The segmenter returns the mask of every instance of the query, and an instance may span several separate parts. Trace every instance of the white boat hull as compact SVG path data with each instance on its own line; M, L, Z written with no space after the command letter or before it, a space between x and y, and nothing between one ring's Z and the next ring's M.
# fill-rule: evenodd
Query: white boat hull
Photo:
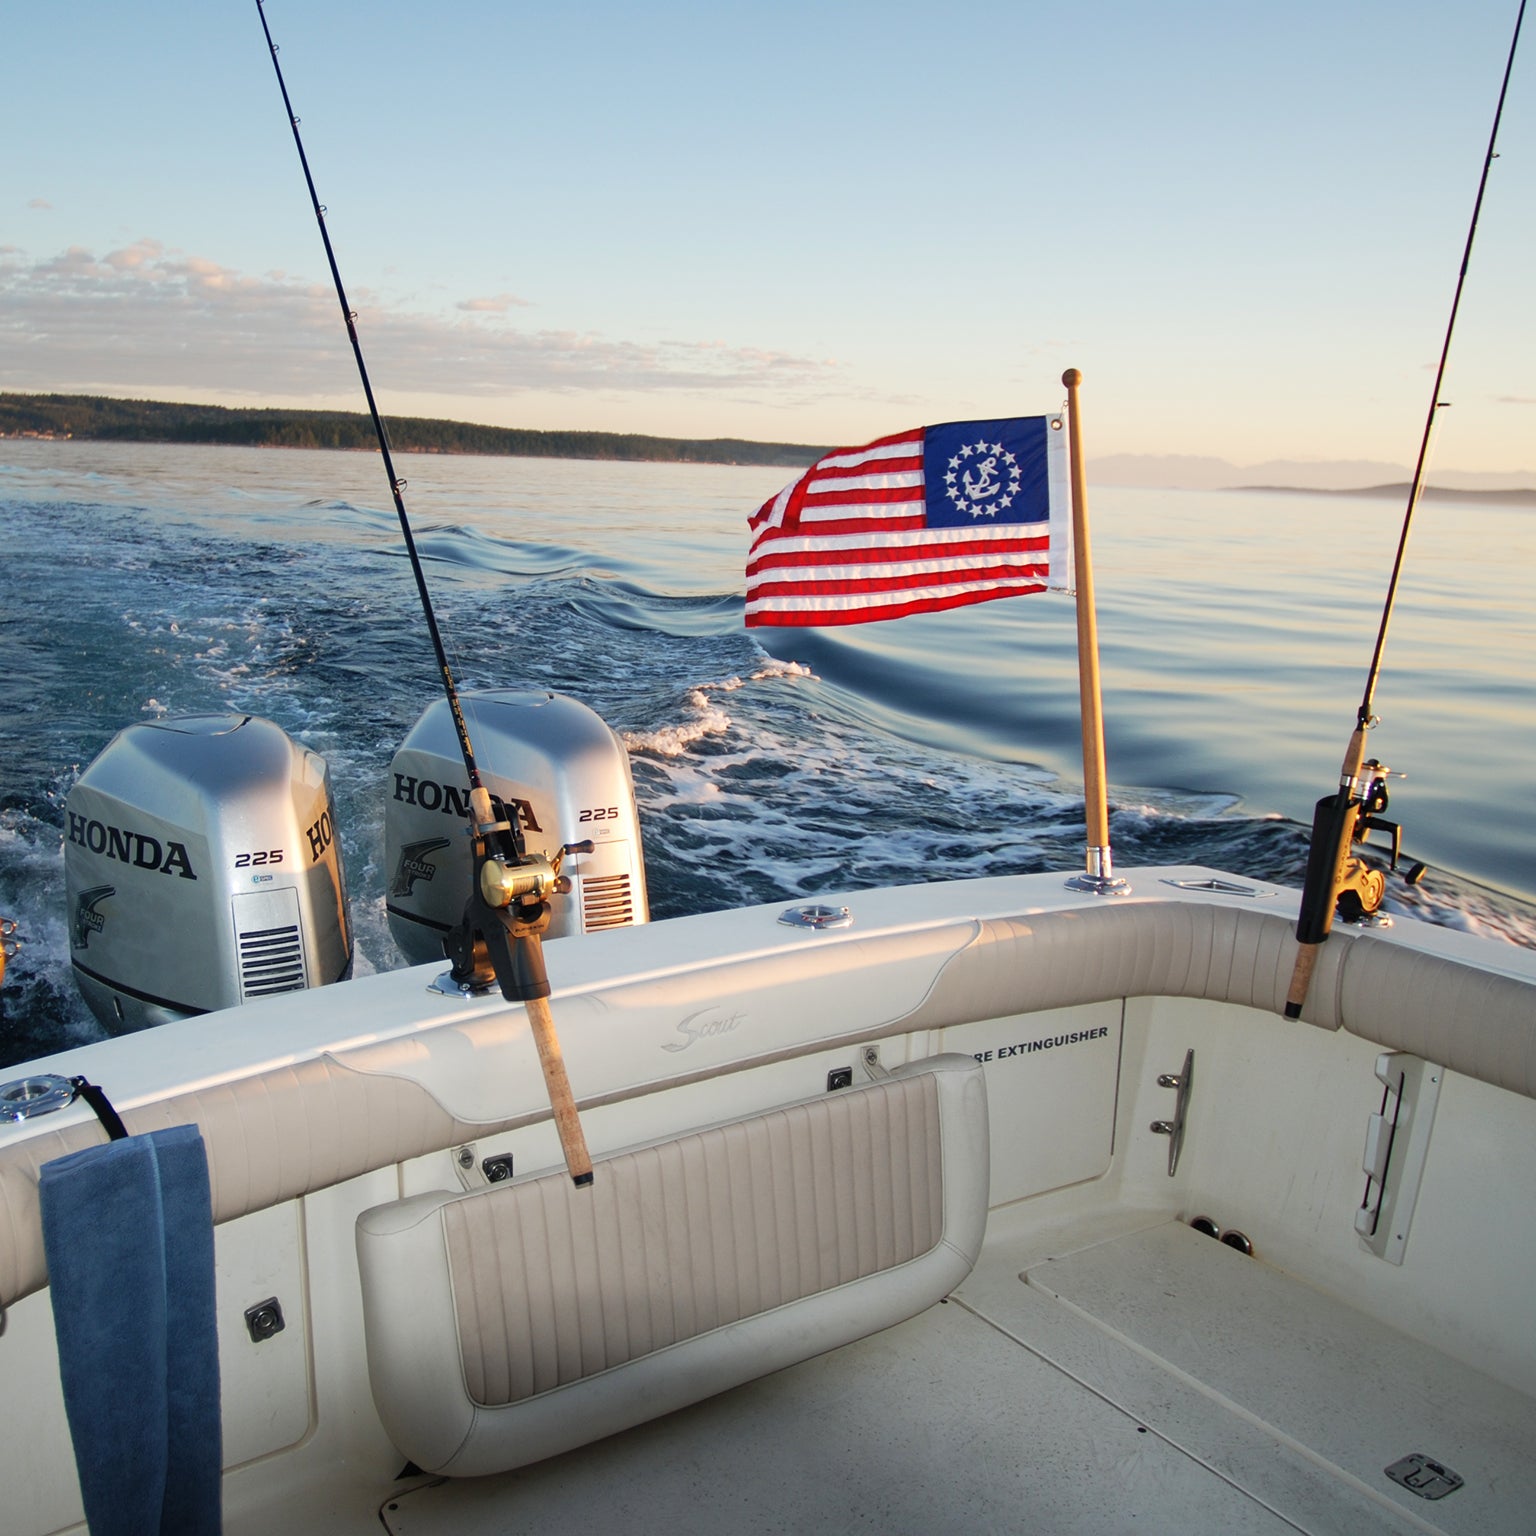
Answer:
M1536 1194L1536 955L1418 925L1334 935L1325 948L1304 1023L1280 1018L1293 948L1294 893L1180 868L1132 872L1129 898L1069 894L1055 875L851 893L852 926L820 933L781 926L777 907L714 914L548 944L553 1010L599 1178L604 1155L823 1093L837 1070L861 1084L883 1068L955 1051L980 1059L991 1109L987 1247L954 1306L902 1325L917 1352L1018 1355L1011 1373L976 1372L972 1440L984 1451L1003 1412L1018 1426L1070 1384L1071 1422L1102 1448L1127 1432L1127 1505L1152 1529L1252 1529L1278 1517L1312 1529L1524 1530L1517 1462L1536 1453ZM27 1069L85 1074L105 1088L132 1131L191 1121L204 1130L216 1212L227 1530L328 1530L392 1529L464 1529L511 1510L572 1519L610 1476L636 1500L633 1437L659 1469L636 1509L670 1510L699 1446L744 1415L770 1436L805 1434L768 1412L787 1393L828 1391L833 1360L862 1402L892 1345L874 1338L774 1379L581 1452L584 1489L563 1513L542 1469L439 1486L407 1478L371 1397L353 1228L365 1209L475 1180L485 1157L511 1155L516 1179L560 1166L532 1041L520 1009L429 992L430 966L289 996L72 1052ZM10 1307L0 1357L13 1392L4 1432L8 1529L24 1536L70 1528L80 1517L36 1220L36 1166L103 1134L79 1105L0 1130L0 1294ZM1442 1068L1431 1143L1397 1263L1377 1255L1356 1232L1368 1121L1384 1098L1375 1066L1386 1049ZM1081 1519L1040 1528L1108 1529L1088 1459L1074 1470L1017 1447L1028 1487ZM1385 1466L1415 1451L1439 1458L1467 1481L1445 1500L1427 1501L1384 1476ZM1176 1173L1168 1174L1172 1088L1190 1049L1197 1065ZM1185 1223L1198 1214L1247 1235L1254 1259L1196 1237ZM245 1312L275 1297L285 1328L255 1344ZM1350 1412L1323 1411L1348 1381L1357 1387ZM994 1467L999 1508L1022 1488ZM936 1383L918 1424L956 1387ZM887 1360L891 1392L908 1378Z

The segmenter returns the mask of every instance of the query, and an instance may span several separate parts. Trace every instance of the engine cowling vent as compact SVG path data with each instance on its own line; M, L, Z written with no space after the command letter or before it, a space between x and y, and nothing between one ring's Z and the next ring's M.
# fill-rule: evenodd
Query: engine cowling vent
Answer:
M283 928L243 931L239 935L243 1000L284 991L301 990L306 986L303 947L298 924L293 924Z
M631 882L628 873L608 876L589 876L582 884L582 918L585 931L628 925L636 921Z
M328 771L322 757L299 746L273 723L242 714L215 714L142 722L119 733L81 776L66 800L65 864L72 965L85 1001L110 1032L124 1031L341 979L351 972L350 922Z
M238 895L233 899L240 970L241 1001L303 988L307 986L304 943L296 893L288 890Z
M627 751L617 736L593 710L566 695L512 690L481 690L459 695L480 774L493 799L517 817L529 851L552 854L564 844L593 841L593 852L566 856L560 868L573 887L570 894L553 901L548 938L648 921L648 908L640 833ZM447 702L438 699L422 715L391 761L385 814L386 904L391 933L412 964L443 960L442 938L461 920L472 874L467 779Z

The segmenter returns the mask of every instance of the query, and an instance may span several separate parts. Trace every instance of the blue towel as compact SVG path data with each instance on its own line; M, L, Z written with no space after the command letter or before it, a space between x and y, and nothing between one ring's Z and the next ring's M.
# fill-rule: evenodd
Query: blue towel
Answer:
M110 1142L42 1165L40 1179L42 1222L64 1393L88 1526L93 1536L217 1536L221 1523L221 1438L210 1188L204 1146L195 1126L181 1126Z

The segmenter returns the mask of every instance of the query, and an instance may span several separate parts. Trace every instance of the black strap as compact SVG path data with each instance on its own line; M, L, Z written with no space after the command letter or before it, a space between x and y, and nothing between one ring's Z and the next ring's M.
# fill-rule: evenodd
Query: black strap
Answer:
M125 1139L129 1134L124 1124L102 1089L81 1076L69 1079L77 1097L85 1100L98 1117L110 1140Z

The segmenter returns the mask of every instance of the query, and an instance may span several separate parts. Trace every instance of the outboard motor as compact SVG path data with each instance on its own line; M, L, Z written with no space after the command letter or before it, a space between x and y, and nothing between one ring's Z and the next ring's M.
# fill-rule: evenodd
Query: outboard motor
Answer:
M459 696L473 739L477 769L496 806L517 817L529 851L553 853L564 844L592 842L592 851L569 854L560 866L572 893L554 903L547 938L648 921L648 909L640 834L627 752L619 738L595 712L569 697L542 692L484 690ZM392 759L385 819L386 901L389 925L397 944L413 965L444 959L443 938L461 922L472 879L467 776L446 698L427 708Z
M298 746L275 724L244 714L212 714L145 722L123 729L84 772L66 799L65 865L72 964L84 999L109 1031L122 1032L234 1005L259 997L334 982L350 974L353 945L327 766L320 756Z

